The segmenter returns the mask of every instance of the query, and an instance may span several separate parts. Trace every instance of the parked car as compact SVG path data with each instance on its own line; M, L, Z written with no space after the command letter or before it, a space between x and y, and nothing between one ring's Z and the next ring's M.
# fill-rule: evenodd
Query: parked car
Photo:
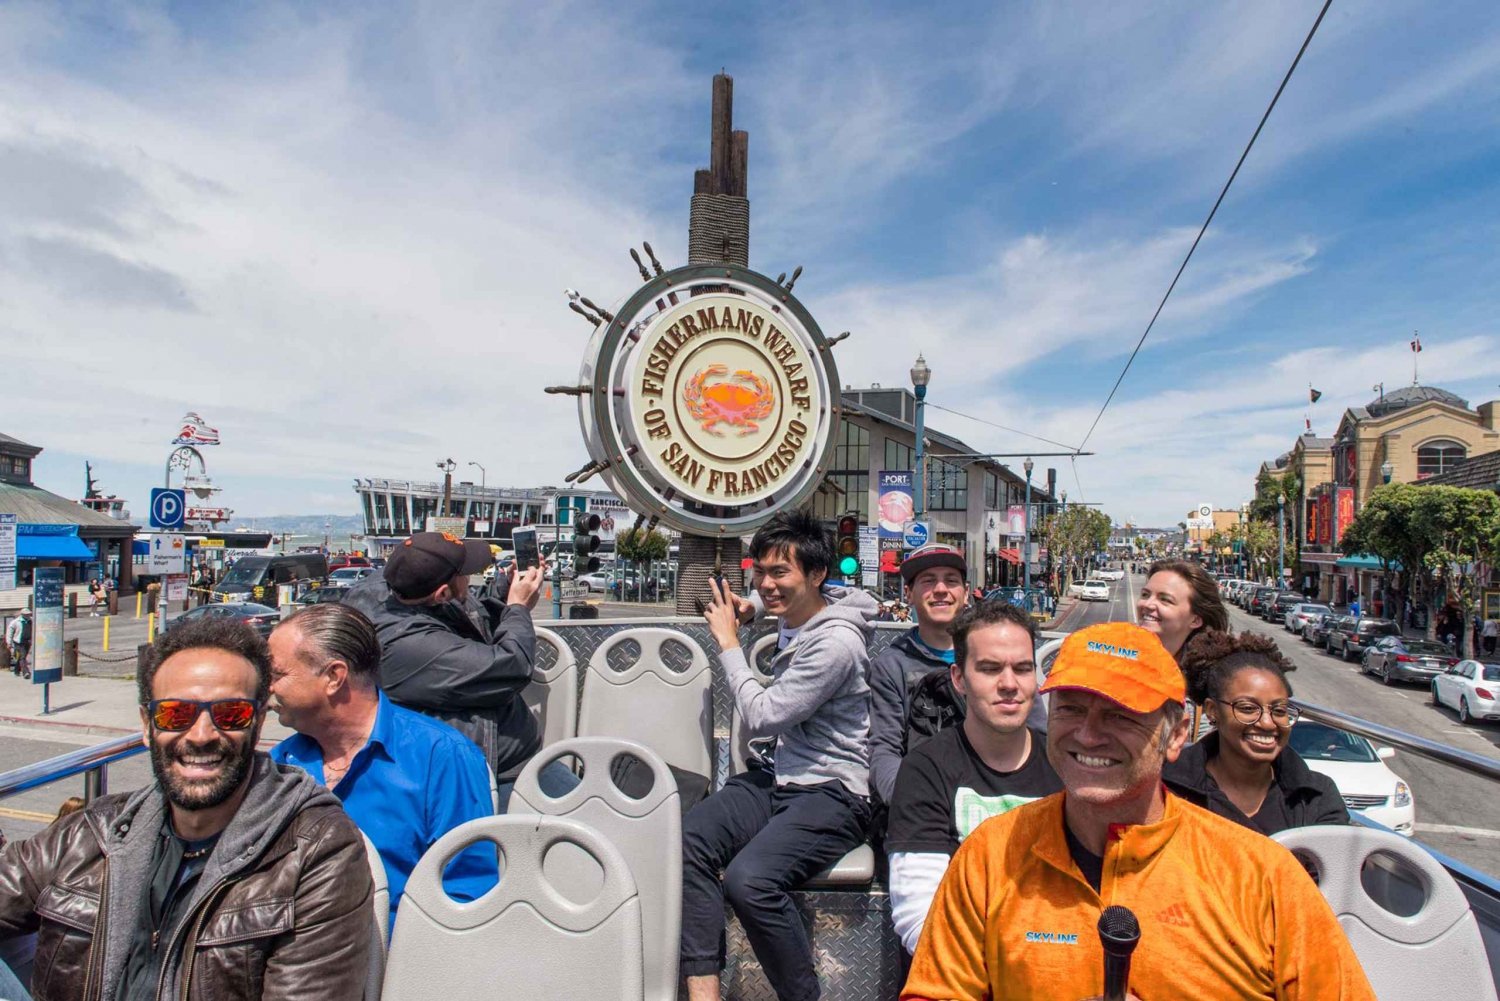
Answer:
M1461 723L1467 725L1479 720L1500 720L1500 664L1487 664L1472 660L1462 660L1431 680L1433 702L1439 706L1448 705L1455 709Z
M1287 630L1301 634L1303 628L1315 615L1330 614L1332 610L1328 605L1303 602L1298 602L1286 613L1284 624Z
M1075 580L1068 585L1067 592L1068 596L1081 598L1085 584L1085 580Z
M1263 603L1274 601L1278 592L1274 587L1260 586L1255 589L1245 606L1246 611L1253 615L1263 615Z
M180 628L190 622L213 617L235 618L251 626L264 638L268 637L281 618L278 609L252 602L209 603L171 618L163 623L162 631L166 632Z
M1125 573L1123 569L1115 568L1107 568L1097 571L1096 576L1097 579L1108 581L1117 581L1124 579Z
M1386 761L1395 756L1395 749L1388 747L1375 748L1366 738L1308 720L1299 720L1292 728L1288 745L1299 754L1311 769L1327 776L1334 782L1349 809L1408 837L1414 833L1415 806L1410 787L1386 765Z
M1095 578L1084 581L1079 597L1083 601L1110 601L1110 588L1108 583L1100 579Z
M1284 623L1286 615L1299 603L1303 601L1303 596L1295 592L1283 590L1277 592L1273 599L1262 604L1260 616L1267 622Z
M1338 653L1344 660L1352 660L1363 657L1364 652L1380 637L1393 635L1400 636L1401 630L1397 623L1392 620L1344 616L1330 628L1327 640L1328 653Z
M351 567L371 567L371 560L363 556L336 555L328 558L327 564L330 573L336 570Z
M1379 637L1361 657L1360 672L1376 674L1389 686L1399 681L1415 681L1428 682L1459 662L1447 645L1423 639L1407 639L1397 634Z
M377 572L374 567L364 566L348 566L330 572L323 587L318 590L333 589L346 589L352 587L366 577Z
M604 571L596 571L596 572L579 576L576 580L577 586L587 594L595 591L604 592L610 590L611 574Z
M1325 646L1331 623L1342 617L1332 611L1311 616L1309 620L1304 626L1301 633L1303 640L1316 646Z
M306 591L295 603L302 606L341 601L347 596L347 588L338 588L322 587Z

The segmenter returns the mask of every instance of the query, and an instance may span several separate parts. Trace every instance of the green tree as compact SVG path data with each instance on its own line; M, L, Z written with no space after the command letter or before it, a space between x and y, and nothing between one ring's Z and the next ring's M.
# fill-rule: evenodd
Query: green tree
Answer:
M1042 527L1042 536L1059 574L1059 590L1064 590L1071 581L1075 566L1086 561L1095 553L1107 548L1113 522L1109 516L1096 509L1076 505L1050 516Z
M1452 487L1391 483L1376 488L1339 542L1345 555L1368 554L1380 559L1388 574L1398 562L1414 599L1425 602L1432 611L1451 600L1461 606L1466 620L1474 607L1477 592L1476 569L1492 563L1500 549L1500 499L1491 491ZM1428 616L1428 637L1435 635L1436 615Z
M669 551L669 541L666 535L658 531L642 529L629 529L616 535L616 551L622 559L636 563L643 563L666 558Z

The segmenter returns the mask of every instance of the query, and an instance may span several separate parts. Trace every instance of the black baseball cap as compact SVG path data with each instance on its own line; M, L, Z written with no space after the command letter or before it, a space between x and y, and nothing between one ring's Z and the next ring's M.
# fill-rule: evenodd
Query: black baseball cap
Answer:
M900 564L900 573L906 584L910 585L917 575L926 570L938 567L951 567L967 578L967 565L962 553L954 547L940 543L930 543L913 550Z
M476 539L462 539L445 532L422 532L411 535L392 551L384 568L384 579L395 594L408 600L426 597L459 574L472 574L481 571L493 561L491 548L488 542Z

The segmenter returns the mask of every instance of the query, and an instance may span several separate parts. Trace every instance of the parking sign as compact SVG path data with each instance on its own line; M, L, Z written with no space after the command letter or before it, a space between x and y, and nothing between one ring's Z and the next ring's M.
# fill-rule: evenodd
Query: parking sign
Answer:
M150 496L150 527L165 529L179 529L183 524L185 512L185 491L181 489L152 488Z

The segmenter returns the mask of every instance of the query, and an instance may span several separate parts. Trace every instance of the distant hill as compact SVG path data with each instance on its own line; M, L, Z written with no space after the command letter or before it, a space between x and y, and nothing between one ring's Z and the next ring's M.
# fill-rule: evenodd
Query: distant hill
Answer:
M310 540L316 539L319 545L325 532L337 543L364 532L364 520L361 515L279 515L259 518L234 518L232 527L274 532L278 534L285 533L291 537L303 536Z

